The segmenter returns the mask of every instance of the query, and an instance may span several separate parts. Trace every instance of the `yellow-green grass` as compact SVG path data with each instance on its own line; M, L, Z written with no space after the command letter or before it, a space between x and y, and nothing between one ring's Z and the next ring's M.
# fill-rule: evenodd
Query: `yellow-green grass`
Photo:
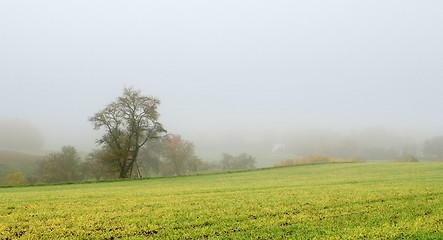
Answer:
M254 239L402 239L442 239L443 207L443 163L386 163L376 164L345 163L341 164L310 165L267 169L244 172L141 180L64 185L4 188L0 189L0 239L61 239L111 239L115 238L136 239L154 238L159 239L193 239L204 238L231 239L235 238Z

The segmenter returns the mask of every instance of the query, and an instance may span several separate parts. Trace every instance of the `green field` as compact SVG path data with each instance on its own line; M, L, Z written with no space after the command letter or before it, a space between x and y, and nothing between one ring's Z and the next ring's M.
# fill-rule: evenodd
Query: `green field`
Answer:
M38 238L49 239L111 239L115 238L138 239L151 238L174 239L217 238L272 239L278 238L291 239L443 239L443 163L397 163L365 164L338 164L310 165L267 169L244 172L126 181L63 185L0 188L0 239L34 239Z

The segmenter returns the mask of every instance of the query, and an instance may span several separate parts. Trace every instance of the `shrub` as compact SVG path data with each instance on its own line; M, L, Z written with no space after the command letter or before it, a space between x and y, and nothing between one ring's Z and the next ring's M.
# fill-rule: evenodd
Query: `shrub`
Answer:
M275 164L274 163L274 167L285 166L299 165L314 164L335 163L343 163L356 162L360 163L365 162L365 160L356 158L351 158L347 160L345 160L341 158L333 158L328 156L322 155L314 155L316 156L304 157L297 159L287 159Z
M418 159L415 157L411 155L404 155L400 157L390 161L391 162L418 162Z
M22 173L22 172L13 172L15 173L10 173L8 174L3 182L4 185L12 186L25 184L27 183L25 179L23 178Z

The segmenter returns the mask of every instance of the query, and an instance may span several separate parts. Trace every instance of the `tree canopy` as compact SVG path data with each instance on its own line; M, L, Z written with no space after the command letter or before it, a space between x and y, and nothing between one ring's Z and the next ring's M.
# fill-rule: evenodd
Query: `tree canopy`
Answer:
M184 139L180 135L170 134L166 135L158 141L154 141L142 149L141 153L140 168L143 174L147 175L154 174L159 174L163 176L167 176L178 175L203 170L207 164L196 156L193 143Z
M131 177L134 171L140 148L150 140L159 138L166 132L161 124L158 120L159 116L157 109L160 102L157 98L142 95L140 91L129 88L124 88L122 96L118 97L115 101L109 104L102 110L98 112L93 116L88 119L94 126L96 130L103 128L106 132L97 142L112 155L111 160L118 169L120 178L126 178Z
M60 152L54 152L47 155L39 164L39 168L37 172L38 178L43 181L52 183L57 182L68 182L82 180L78 171L78 167L81 159L75 147L71 146L63 146Z
M242 153L237 156L235 156L225 153L223 153L221 162L220 162L222 166L222 169L226 170L235 169L252 169L256 168L255 165L255 157L252 156L245 153Z

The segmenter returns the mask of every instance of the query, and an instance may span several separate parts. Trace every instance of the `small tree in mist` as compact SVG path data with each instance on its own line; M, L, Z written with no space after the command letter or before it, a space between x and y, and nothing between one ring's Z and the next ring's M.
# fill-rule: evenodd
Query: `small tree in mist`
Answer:
M240 169L254 169L255 167L255 158L252 156L245 153L243 153L237 156L235 156L225 153L222 154L222 159L220 162L223 170Z
M140 154L140 159L138 162L138 167L140 172L143 177L148 176L159 175L163 166L163 157L162 153L164 144L168 140L165 135L164 137L151 141L142 148Z
M193 143L184 139L179 135L169 134L158 140L153 141L142 149L141 156L139 163L140 170L145 174L160 174L164 176L178 175L186 173L204 170L206 166L204 162L195 155Z
M94 179L98 180L109 179L113 179L118 177L118 173L119 167L113 159L112 152L105 149L97 149L99 150L94 150L86 156L85 160L81 163L80 167L83 180L84 179Z
M65 146L61 148L61 152L54 152L47 155L39 164L39 168L37 172L38 177L43 181L52 183L54 182L58 182L77 181L81 179L79 172L79 168L80 158L76 149L72 146Z
M164 162L164 166L163 171L164 175L179 175L184 173L198 170L199 160L194 152L194 148L193 144L189 141L184 140L178 135L170 135L169 140L164 142L163 151Z
M123 95L117 98L117 100L109 104L102 110L97 113L89 119L96 130L103 128L106 132L98 142L104 149L110 153L111 159L118 168L119 178L127 178L132 176L141 147L146 144L149 140L161 137L166 132L158 121L159 115L156 109L160 103L158 99L148 96L143 96L140 91L129 88L124 88Z

